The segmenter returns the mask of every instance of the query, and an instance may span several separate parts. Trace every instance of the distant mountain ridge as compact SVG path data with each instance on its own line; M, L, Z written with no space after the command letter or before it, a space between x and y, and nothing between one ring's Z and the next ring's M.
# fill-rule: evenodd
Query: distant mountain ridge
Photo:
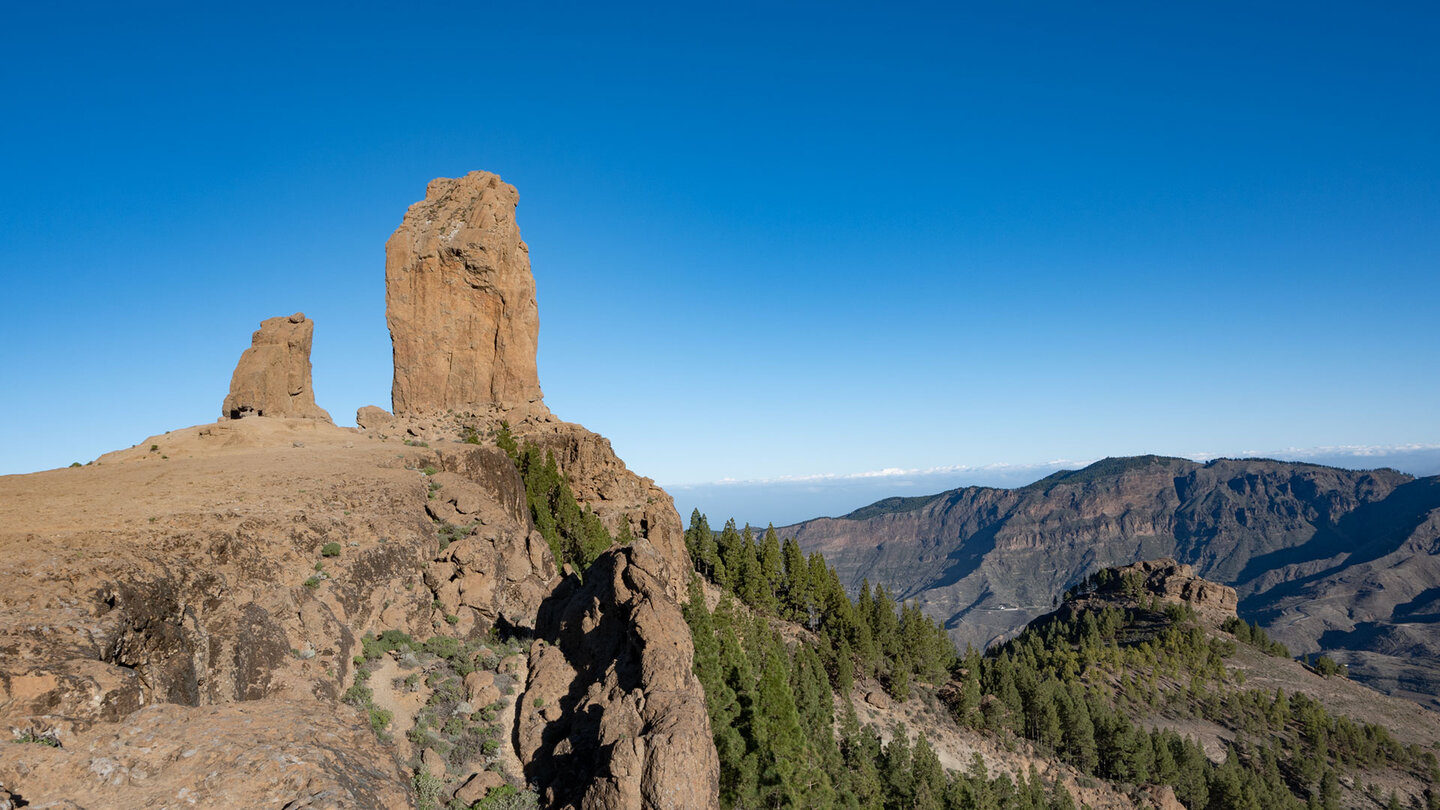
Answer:
M821 550L850 589L868 578L944 620L956 642L981 647L1008 636L1053 607L1054 596L1097 569L1166 556L1194 566L1201 576L1236 587L1243 615L1262 624L1296 653L1326 651L1377 687L1440 705L1434 697L1440 684L1440 488L1440 477L1418 478L1389 469L1359 470L1259 459L1219 459L1207 462L1151 455L1105 459L1078 470L1061 471L1021 488L966 487L924 497L887 498L838 518L821 518L778 529L809 551Z

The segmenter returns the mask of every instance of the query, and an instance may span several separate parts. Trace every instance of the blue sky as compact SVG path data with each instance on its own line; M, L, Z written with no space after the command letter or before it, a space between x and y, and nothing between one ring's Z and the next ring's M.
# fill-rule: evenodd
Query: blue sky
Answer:
M1310 447L1440 445L1440 342L1434 331L1440 284L1440 8L1432 4L1075 4L1071 3L655 5L470 3L338 5L65 4L6 9L0 31L6 125L0 128L0 474L59 466L217 416L233 365L260 319L301 310L316 320L315 384L320 404L346 423L361 404L389 405L390 353L383 317L383 243L430 178L488 168L517 186L540 297L540 378L552 410L608 436L631 467L667 485L1078 459L1146 452L1193 455Z

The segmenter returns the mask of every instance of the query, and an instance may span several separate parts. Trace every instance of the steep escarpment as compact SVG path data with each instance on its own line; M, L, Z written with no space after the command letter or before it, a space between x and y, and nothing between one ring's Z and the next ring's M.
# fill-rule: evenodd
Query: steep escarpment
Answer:
M1051 609L1054 596L1098 568L1158 557L1174 557L1206 577L1236 587L1244 614L1260 617L1270 632L1298 653L1351 650L1374 665L1381 680L1389 648L1422 649L1433 671L1422 679L1440 685L1440 637L1421 606L1428 588L1438 586L1425 551L1440 535L1431 523L1440 503L1433 478L1416 480L1391 470L1356 471L1262 460L1220 460L1204 464L1179 459L1150 456L1103 461L1082 470L1059 473L1020 489L964 488L927 498L892 499L843 518L814 520L783 529L808 550L821 550L852 589L867 577L947 621L957 642L984 646L1013 634L1029 620ZM1404 624L1408 641L1397 643L1391 628ZM1369 586L1360 586L1350 572L1368 571ZM1316 598L1327 585L1337 589L1334 599ZM1418 673L1390 674L1413 684Z

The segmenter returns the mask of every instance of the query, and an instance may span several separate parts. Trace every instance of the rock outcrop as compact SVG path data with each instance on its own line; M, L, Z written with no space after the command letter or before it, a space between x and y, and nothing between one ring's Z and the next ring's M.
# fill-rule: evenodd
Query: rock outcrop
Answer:
M539 618L539 636L530 651L529 678L518 718L517 739L528 776L540 783L548 807L656 810L663 808L717 808L719 769L702 688L692 669L693 645L684 618L665 585L677 576L647 541L637 540L634 545L606 553L591 566L582 587L572 578L555 591Z
M1123 593L1127 582L1137 581L1142 593L1152 595L1161 601L1187 605L1217 626L1226 619L1235 617L1238 599L1234 588L1206 580L1198 576L1192 566L1178 563L1174 559L1163 558L1136 562L1130 565L1110 569L1116 575L1108 587L1094 592L1091 596L1110 597Z
M262 321L260 329L253 334L251 347L244 351L234 371L229 392L222 405L222 417L236 419L251 415L259 416L312 418L330 421L329 414L315 404L310 357L315 324L300 312L290 316L272 318Z
M314 325L302 315L265 320L236 368L220 422L168 432L79 468L0 479L0 730L15 730L17 742L0 741L0 806L394 807L480 800L502 784L525 793L528 781L544 783L553 806L607 808L716 807L718 765L687 627L677 605L688 567L679 518L668 495L627 468L604 438L552 416L542 401L534 364L538 321L527 251L514 224L515 190L491 174L436 180L387 245L387 313L395 346L395 413L361 407L356 429L338 428L314 402L309 357ZM584 576L561 579L549 546L534 526L526 485L511 458L487 442L503 422L553 456L577 496L617 536L626 527L635 544L606 553ZM523 703L508 696L529 683Z
M635 537L647 538L675 571L687 571L691 562L684 544L684 529L671 497L652 480L633 473L615 453L609 440L578 425L553 419L519 426L517 434L522 441L532 441L555 458L558 467L568 480L577 499L594 510L612 534L619 535L623 523ZM685 582L677 576L665 584L671 597L677 600L684 599Z
M532 630L541 603L549 594L558 571L548 545L532 524L523 482L510 459L497 449L463 445L463 449L439 451L434 462L441 471L429 478L432 494L426 510L440 525L447 542L425 571L425 579L445 615L459 617L453 632L464 636L477 627L485 632L498 624L510 632Z
M425 199L411 206L386 246L386 305L394 355L393 409L396 415L434 413L496 404L512 407L540 402L542 395L535 366L539 320L529 256L514 217L519 193L491 172L474 172L460 178L437 178L428 185Z

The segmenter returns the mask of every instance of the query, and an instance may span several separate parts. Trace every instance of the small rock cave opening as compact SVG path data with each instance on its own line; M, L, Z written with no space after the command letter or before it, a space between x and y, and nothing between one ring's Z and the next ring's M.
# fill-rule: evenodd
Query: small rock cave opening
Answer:
M232 408L229 413L229 419L236 420L249 416L264 416L263 410L256 409L250 406L240 406L242 407Z

